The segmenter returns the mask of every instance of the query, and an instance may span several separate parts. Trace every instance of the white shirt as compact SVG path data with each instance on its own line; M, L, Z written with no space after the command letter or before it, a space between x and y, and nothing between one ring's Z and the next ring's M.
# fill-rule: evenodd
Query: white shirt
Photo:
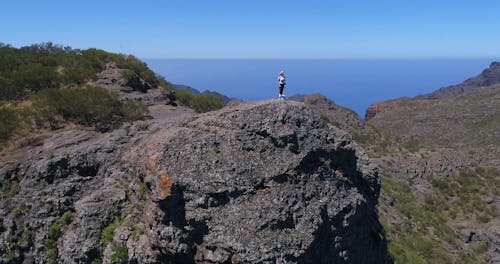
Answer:
M286 80L285 77L280 75L278 78L278 83L281 84L286 84Z

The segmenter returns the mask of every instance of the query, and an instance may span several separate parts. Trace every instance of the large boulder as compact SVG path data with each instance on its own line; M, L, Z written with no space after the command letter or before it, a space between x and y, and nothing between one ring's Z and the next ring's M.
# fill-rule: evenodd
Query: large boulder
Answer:
M374 208L378 198L380 183L378 175L361 149L352 141L350 136L328 124L300 103L273 101L252 105L242 105L202 115L182 126L160 130L149 138L145 148L143 144L131 153L131 163L147 164L145 180L151 188L151 203L147 208L150 215L144 219L145 226L151 228L129 250L132 259L140 263L367 263L390 263L387 256L385 238Z
M379 176L362 150L346 133L330 125L300 102L270 101L254 105L244 104L201 115L159 122L155 120L141 121L105 134L77 129L57 132L52 136L0 156L0 187L2 191L0 202L0 263L44 263L55 261L62 263L120 262L141 263L389 263L385 238L375 210L380 188Z

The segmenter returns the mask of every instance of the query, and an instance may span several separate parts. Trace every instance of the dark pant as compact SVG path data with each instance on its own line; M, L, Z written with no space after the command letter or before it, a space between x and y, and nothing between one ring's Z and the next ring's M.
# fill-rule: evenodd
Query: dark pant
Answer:
M279 94L283 94L284 87L285 85L284 84L280 84L279 87Z

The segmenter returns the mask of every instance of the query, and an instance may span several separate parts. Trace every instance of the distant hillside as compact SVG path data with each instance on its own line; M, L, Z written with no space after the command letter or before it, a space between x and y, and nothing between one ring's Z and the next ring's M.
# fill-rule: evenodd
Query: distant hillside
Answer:
M489 145L500 146L500 84L491 87L479 88L464 95L436 100L401 100L392 104L398 106L377 115L369 120L370 124L398 138L402 143L425 147L443 146L447 147L452 146L456 147L465 146L485 146Z
M440 99L452 96L454 96L469 92L482 87L494 85L500 83L500 62L492 62L489 67L480 74L467 80L460 84L456 85L449 86L441 88L429 94L426 94L415 97L417 99Z
M366 112L366 122L391 139L390 152L377 154L375 160L384 176L382 198L380 209L381 217L386 222L391 253L404 248L405 252L395 259L405 264L415 252L422 253L421 249L414 248L414 241L405 238L411 233L416 222L424 227L413 235L422 236L427 239L435 235L437 229L441 229L443 247L449 249L450 256L464 256L461 250L470 249L477 260L460 261L441 259L437 263L500 263L500 233L498 229L500 225L499 212L500 202L498 191L500 187L500 105L499 63L493 63L482 74L466 81L460 85L441 89L431 94L414 98L401 98L374 104ZM453 239L457 234L460 241Z
M216 97L225 105L227 105L230 101L235 100L240 100L235 98L230 98L220 93L213 91L206 90L202 92L190 86L179 84L173 84L172 86L174 90L185 90L197 95L201 94L204 95L212 95Z

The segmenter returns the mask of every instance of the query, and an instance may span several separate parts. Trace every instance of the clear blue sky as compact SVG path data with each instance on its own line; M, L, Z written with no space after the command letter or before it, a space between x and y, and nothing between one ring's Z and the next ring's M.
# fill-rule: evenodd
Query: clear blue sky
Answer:
M435 0L409 1L355 1L293 1L253 0L147 1L108 0L92 1L29 1L2 1L0 20L0 41L17 47L47 41L79 48L96 47L110 51L132 54L142 58L437 58L455 58L500 57L500 0L464 1Z

